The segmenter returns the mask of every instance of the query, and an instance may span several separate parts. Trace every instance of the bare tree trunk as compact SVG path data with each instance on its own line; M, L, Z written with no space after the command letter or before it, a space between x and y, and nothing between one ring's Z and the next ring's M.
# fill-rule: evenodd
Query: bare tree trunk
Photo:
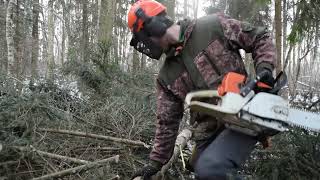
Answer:
M319 69L320 68L316 68L315 66L318 61L318 55L319 49L318 51L319 45L319 35L320 37L319 28L319 23L317 20L316 24L315 37L315 45L312 56L312 64L311 62L312 67L311 68L313 69L312 74L314 75L312 79L314 81L312 82L317 82Z
M123 37L120 37L119 35L120 29L121 27L115 24L114 28L113 29L113 35L114 39L112 43L113 49L112 47L113 53L113 57L115 65L120 63L120 60L118 50L119 39ZM125 17L122 17L121 12L122 8L120 7L124 4L122 3L124 2L118 1L114 4L116 5L115 15L114 20L115 18L115 22L121 21L121 18L125 19Z
M14 41L14 35L15 35L13 18L14 10L15 7L17 3L17 0L10 0L8 4L6 18L6 37L7 43L8 67L8 73L10 74L14 74L15 69L14 67L15 57L16 51Z
M293 51L292 58L293 64L292 69L293 73L295 73L296 63L296 56L297 58L296 53L297 47L295 44L293 47Z
M83 47L81 48L82 54L82 62L86 62L89 56L88 55L88 45L89 41L88 28L88 0L82 0L83 11L82 14L82 41L81 45Z
M175 12L176 0L168 0L166 1L167 7L167 12L170 17L174 20L175 18Z
M97 4L98 8L97 23L97 31L99 34L100 29L100 25L101 17L100 18L101 14L101 0L97 0L98 6ZM99 42L99 35L97 41Z
M186 18L187 18L188 14L188 0L184 0L184 4L183 17Z
M16 11L15 15L16 15L14 19L15 19L15 31L14 42L16 51L15 58L14 66L15 76L20 82L22 81L23 77L22 71L23 65L22 66L24 55L23 56L24 44L24 36L25 36L23 20L23 16L26 6L25 8L25 4L21 4L26 2L25 1L19 0L17 0ZM18 82L16 87L19 93L19 95L22 89L22 84ZM20 6L24 7L22 8L20 10Z
M54 57L54 40L55 30L54 23L55 25L54 18L54 11L53 6L54 0L49 0L48 5L49 12L48 15L48 57L47 62L48 66L47 73L47 78L48 80L53 82L54 78L54 68L55 64Z
M21 57L22 62L20 63L21 65L21 77L23 78L28 74L30 74L31 67L32 49L33 44L32 41L32 35L33 21L32 23L33 15L33 1L31 0L25 0L24 3L24 15L23 28L20 29L24 29L22 33L23 35L22 43L21 43L23 47L22 48L22 59Z
M107 46L108 47L112 46L111 45L112 40L112 36L114 21L115 14L116 4L115 0L102 0L101 3L99 19L100 23L99 24L99 34L98 32L99 38L99 42L101 42ZM111 49L110 47L109 50ZM109 54L108 57L110 54L109 52Z
M252 78L254 77L255 73L254 62L253 64L252 54L250 53L245 53L245 66L247 70L248 74Z
M193 0L193 4L194 14L194 19L196 19L198 15L198 14L199 0Z
M283 61L286 59L285 55L286 57L287 45L287 0L283 0L283 53L282 51L283 59L282 57Z
M132 64L132 73L137 73L139 69L140 62L139 61L139 56L137 51L133 49Z
M2 74L6 74L7 72L7 49L6 32L6 17L7 3L5 2L0 1L0 37L0 73Z
M97 34L99 27L98 29L99 25L99 12L100 8L99 4L99 0L91 0L93 1L91 7L91 8L95 9L95 10L91 12L92 20L91 24L92 24L91 26L95 28L90 28L89 35L90 42L88 43L92 44L96 44L97 42Z
M276 68L277 74L282 70L282 66L281 53L282 55L281 46L282 46L281 43L282 39L281 38L282 32L281 15L281 9L282 11L281 4L281 0L275 0L275 21L276 41L277 59L277 66Z
M146 66L146 55L142 55L142 58L140 60L140 70L144 70Z
M39 20L39 11L40 7L39 0L34 0L33 3L33 18L32 37L32 49L31 68L31 81L33 84L33 80L38 77L38 67L39 49L39 24L38 26Z
M61 63L64 63L65 59L65 56L68 59L70 59L70 53L69 53L71 41L71 37L70 20L69 14L70 12L70 7L69 3L66 3L65 0L60 0L61 6L62 4L63 12L64 27L63 31L64 33L62 39L62 49L63 55L66 51L67 53L67 54L63 56L62 55ZM67 38L67 45L65 42Z
M66 40L66 33L65 28L66 30L65 25L65 23L63 23L62 31L61 42L61 52L60 63L62 67L63 67L63 66L65 59L66 43L65 44Z

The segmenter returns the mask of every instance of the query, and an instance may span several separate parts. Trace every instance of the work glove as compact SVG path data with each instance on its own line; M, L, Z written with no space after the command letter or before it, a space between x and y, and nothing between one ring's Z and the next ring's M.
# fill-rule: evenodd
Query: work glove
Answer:
M150 180L152 176L156 174L157 172L161 170L162 166L162 164L161 163L156 161L150 160L149 163L142 168L136 172L135 173L132 177L131 180L132 180L137 177L141 177L142 179L143 180Z
M273 77L272 70L273 72L273 66L271 64L264 62L263 62L259 64L258 65L256 68L256 72L257 76L259 76L262 78L259 81L268 85L273 88L275 81Z

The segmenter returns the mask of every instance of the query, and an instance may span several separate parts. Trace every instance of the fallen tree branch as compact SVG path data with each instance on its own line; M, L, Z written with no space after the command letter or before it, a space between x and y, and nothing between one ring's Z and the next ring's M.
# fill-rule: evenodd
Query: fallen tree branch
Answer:
M115 176L107 180L116 180L120 179L120 176L118 175Z
M10 165L17 164L20 162L18 161L5 161L7 162L2 162L1 161L0 166L6 166Z
M314 102L308 107L306 108L309 110L311 110L311 108L318 104L320 101L320 97L318 100Z
M191 139L192 135L192 132L188 129L184 129L178 136L176 140L174 151L172 156L168 163L163 166L161 170L161 176L163 180L164 176L164 175L176 160L178 158L180 150L180 146L183 150L187 144L187 142Z
M90 147L84 148L86 147L80 147L82 148L77 148L73 150L82 151L94 151L92 150L97 151L115 151L119 152L119 151L123 150L123 148L107 147Z
M92 162L84 160L83 160L66 156L64 156L56 154L50 153L43 151L35 149L33 146L28 147L14 146L14 148L20 150L20 151L31 152L31 151L43 156L55 159L57 159L74 163L81 164L87 164Z
M118 163L119 159L119 155L118 155L105 159L89 163L88 164L79 166L61 171L43 176L36 178L31 179L34 180L39 180L54 179L63 177L68 175L75 174L89 170L93 168L96 168L101 167L105 165L105 163L110 162L114 162Z
M131 139L126 139L113 137L101 135L88 133L84 132L74 131L65 130L51 129L39 128L38 131L44 132L48 132L55 133L72 135L76 136L92 138L103 140L116 142L118 143L122 143L130 145L142 146L148 149L150 146L144 143L145 142L130 140Z

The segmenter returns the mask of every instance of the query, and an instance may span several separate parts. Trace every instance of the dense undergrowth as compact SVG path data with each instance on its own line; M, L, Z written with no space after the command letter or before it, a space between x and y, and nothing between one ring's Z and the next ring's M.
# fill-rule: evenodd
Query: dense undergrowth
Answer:
M107 158L116 155L120 155L120 160L118 164L112 163L106 166L81 173L64 177L67 179L111 179L117 174L123 179L128 179L136 169L144 165L147 161L149 150L142 147L134 147L123 144L93 139L41 131L44 128L59 129L84 132L142 141L151 145L155 129L155 121L156 117L155 110L154 74L146 70L136 73L123 72L119 65L106 63L96 58L92 58L90 63L81 63L74 61L69 61L61 71L65 75L57 78L54 82L40 79L36 80L34 84L13 79L9 76L2 76L0 80L0 179L29 179L76 166L77 164L49 158L40 155L30 149L30 144L35 149L70 157L91 161ZM269 149L262 149L258 147L253 153L250 160L246 163L242 174L251 179L320 179L320 137L307 131L293 130L289 132L276 135L273 139L273 147ZM293 101L292 106L307 108L314 102L305 100ZM180 159L170 172L177 179L181 179L175 170L181 168ZM313 104L312 110L319 113L319 107ZM189 172L184 172L185 178L189 177ZM25 147L28 151L21 151L20 147ZM18 83L21 89L17 90Z
M119 163L69 177L69 179L108 179L117 174L127 180L139 163L143 163L149 151L143 148L127 146L123 144L59 134L55 134L38 131L42 128L50 128L84 132L142 141L149 143L153 138L155 114L155 105L153 83L153 75L147 76L149 72L145 71L133 76L128 73L121 71L117 65L110 65L99 67L94 64L90 66L71 62L65 65L63 72L76 81L67 81L61 78L53 82L43 80L39 80L34 84L20 82L8 77L2 77L0 89L0 141L2 148L0 155L0 177L6 179L28 179L59 171L77 165L39 156L33 152L21 152L18 147L33 147L39 150L66 156L92 161L106 158L116 155L120 155ZM21 90L17 92L15 83L22 83Z

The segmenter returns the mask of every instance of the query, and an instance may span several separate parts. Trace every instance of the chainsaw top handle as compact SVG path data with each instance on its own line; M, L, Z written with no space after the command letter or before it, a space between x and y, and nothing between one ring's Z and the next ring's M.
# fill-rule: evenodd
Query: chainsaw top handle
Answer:
M262 79L269 75L267 74L270 73L266 70L263 70L263 71L258 74L257 74L256 78L251 80L241 88L240 93L240 95L244 97L248 95L249 94L251 90L255 89L257 86L258 85L259 87L271 89L273 88L265 84L260 82L261 78Z

